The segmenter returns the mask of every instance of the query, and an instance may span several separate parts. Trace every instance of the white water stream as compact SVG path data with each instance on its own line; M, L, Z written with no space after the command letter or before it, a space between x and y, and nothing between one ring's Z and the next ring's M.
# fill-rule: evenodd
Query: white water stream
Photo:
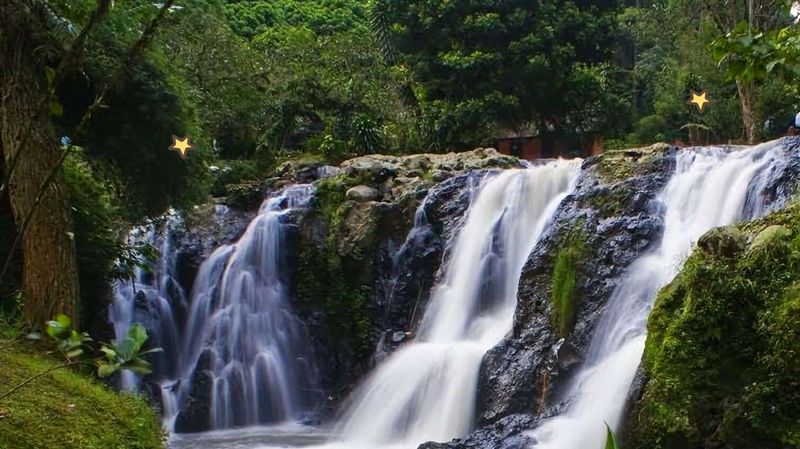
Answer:
M613 429L618 429L632 384L643 352L646 336L646 324L656 293L675 276L700 236L712 228L748 219L765 211L760 186L768 179L770 167L782 163L780 145L773 142L755 147L734 151L717 148L685 150L678 153L676 171L659 197L665 209L665 227L660 243L653 252L637 259L629 268L613 294L598 324L584 363L569 388L565 398L571 402L566 412L546 422L531 433L538 441L533 447L537 449L601 449L605 443L606 433L605 422Z
M435 288L415 339L390 356L350 398L348 407L328 447L355 449L400 448L411 449L426 441L444 441L467 434L472 423L476 388L482 356L511 330L521 269L561 200L570 192L579 171L579 161L558 161L524 170L508 170L490 178L480 190L469 209L463 226L451 242L451 255L440 282Z

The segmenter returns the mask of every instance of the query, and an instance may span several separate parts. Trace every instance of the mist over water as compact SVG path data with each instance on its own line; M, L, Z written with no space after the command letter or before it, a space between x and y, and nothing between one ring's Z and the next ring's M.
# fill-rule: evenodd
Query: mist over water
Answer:
M771 174L770 168L784 164L780 145L775 142L737 151L719 148L686 149L678 153L676 171L658 199L665 211L663 236L655 250L637 259L629 268L611 297L603 315L598 323L584 363L572 381L564 398L569 404L566 412L546 422L531 433L538 441L533 447L537 449L599 449L604 447L606 436L605 422L615 431L619 428L629 392L644 350L647 319L657 292L675 276L690 253L693 245L703 234L712 228L753 218L766 212L767 208L761 188Z

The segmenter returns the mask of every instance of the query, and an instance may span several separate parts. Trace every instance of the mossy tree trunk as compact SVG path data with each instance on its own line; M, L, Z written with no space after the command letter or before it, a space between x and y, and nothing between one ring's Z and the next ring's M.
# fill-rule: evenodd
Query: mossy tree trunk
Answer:
M25 230L22 222L36 201L40 186L59 162L60 152L50 112L37 110L43 104L48 104L49 89L41 56L44 45L40 23L32 0L3 0L0 4L0 137L7 168L14 158L18 158L8 186L9 199L17 227L23 234L21 243L23 255L23 287L25 295L24 317L35 325L40 325L58 313L65 313L77 321L78 293L77 266L67 192L62 179L59 174L43 193L41 200Z

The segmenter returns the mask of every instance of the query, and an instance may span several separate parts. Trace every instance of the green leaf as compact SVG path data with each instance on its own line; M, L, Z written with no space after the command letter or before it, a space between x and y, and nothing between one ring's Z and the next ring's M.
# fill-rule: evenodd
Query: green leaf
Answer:
M111 376L119 370L119 365L115 364L107 364L103 363L98 366L97 373L99 377L103 378Z
M104 345L99 350L105 354L106 354L107 358L112 361L116 358L117 354L113 347L112 347Z
M138 323L134 323L128 330L127 337L133 341L134 345L133 347L135 351L138 351L144 344L148 340L148 335L145 327Z
M163 348L159 347L155 348L153 348L139 353L139 356L142 356L153 353L159 353L164 352Z
M129 370L136 374L141 375L146 375L151 373L152 369L148 366L145 366L135 365L133 366L125 366L124 368Z
M66 353L67 358L72 359L79 357L84 353L83 349L79 348L70 351Z
M58 314L55 321L62 327L65 328L70 328L71 326L71 319L69 316L62 314Z
M115 348L117 357L121 358L123 360L128 360L134 355L135 351L135 342L131 338L127 337L119 344Z
M616 438L613 432L606 422L605 424L607 429L607 437L605 445L605 449L619 449L619 447L617 443Z

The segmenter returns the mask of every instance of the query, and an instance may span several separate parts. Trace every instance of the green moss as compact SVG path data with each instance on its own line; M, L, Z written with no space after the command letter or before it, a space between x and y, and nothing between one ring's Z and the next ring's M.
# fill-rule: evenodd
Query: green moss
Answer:
M654 449L698 447L744 447L777 448L800 447L800 367L797 363L800 344L800 207L791 208L742 227L748 238L759 241L735 258L699 250L692 255L678 276L659 293L648 323L649 332L643 362L649 377L643 396L634 413L631 433L632 447Z
M295 287L295 296L301 307L323 311L328 318L330 336L335 345L341 349L353 349L358 360L365 361L371 355L370 336L371 323L367 309L368 302L371 292L369 285L356 281L361 277L352 272L359 269L359 263L345 260L330 247L318 248L308 244L299 254L296 274L298 281L293 283Z
M346 234L349 225L357 226L364 223L350 223L349 212L350 205L346 200L346 191L353 186L365 183L364 179L343 175L322 180L317 184L314 199L314 214L323 221L326 234L322 245L304 241L299 254L295 286L297 299L308 308L323 311L329 319L331 337L342 350L354 350L357 360L366 361L372 353L370 341L371 320L368 309L373 275L373 260L368 255L377 231L368 229L353 247L342 248L351 240Z
M594 194L585 198L583 202L582 206L591 208L597 211L601 217L607 218L610 217L618 217L624 214L626 207L630 200L631 189L616 187L615 188L603 189L598 191Z
M37 449L53 447L92 449L155 449L164 447L164 433L155 410L141 396L121 395L104 386L65 368L46 375L20 390L0 403L0 449ZM19 344L0 340L0 392L5 392L26 379L57 364L56 362L29 352Z
M608 184L619 182L634 176L639 170L643 170L649 162L655 161L657 155L667 150L669 146L663 143L658 143L646 147L634 149L608 151L601 156L598 165L598 173L602 181Z
M578 267L585 248L585 236L577 232L573 232L560 247L555 259L551 284L551 295L553 315L552 320L557 329L560 336L565 337L569 335L574 324L575 316L578 307L576 287L578 279Z

